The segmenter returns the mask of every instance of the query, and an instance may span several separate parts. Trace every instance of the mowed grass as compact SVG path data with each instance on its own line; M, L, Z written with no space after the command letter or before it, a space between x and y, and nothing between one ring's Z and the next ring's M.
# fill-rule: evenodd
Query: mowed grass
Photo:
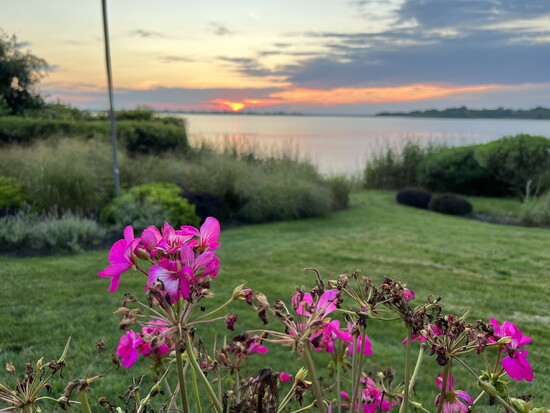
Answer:
M271 301L281 298L288 301L296 285L314 286L314 276L302 268L315 267L328 279L360 268L364 274L380 280L384 276L394 277L407 283L416 293L418 302L429 294L442 297L445 311L459 315L471 309L470 320L494 318L514 322L534 341L527 347L535 375L534 383L512 383L512 395L532 393L538 395L536 405L550 404L550 308L548 301L550 289L550 230L494 225L397 205L394 200L395 192L365 191L353 195L350 209L320 218L243 227L222 232L222 245L219 251L221 271L213 287L216 297L207 304L208 310L225 301L235 286L243 283L266 294ZM23 259L0 258L0 319L2 326L0 337L0 366L11 361L22 373L24 362L42 357L52 359L60 355L68 335L73 337L64 383L83 376L95 356L94 342L102 338L108 347L106 353L90 371L96 375L109 367L110 352L114 352L121 333L117 326L120 318L112 313L122 302L122 293L129 292L143 296L144 277L136 273L124 274L118 293L108 293L108 281L95 275L107 265L107 250L78 255ZM397 323L371 323L367 330L373 344L374 355L367 357L367 370L373 372L388 366L395 369L397 382L402 379L404 329ZM93 397L106 396L112 401L132 383L130 377L147 372L147 363L141 360L133 369L116 371L92 386ZM270 345L269 355L251 357L250 373L267 364L277 370L296 371L301 363L288 349ZM441 369L432 357L427 357L415 397L432 410L436 375ZM236 332L262 327L254 312L244 302L237 302L229 311L240 314ZM480 392L457 364L457 388L466 389L474 397ZM200 330L211 344L215 334L219 339L229 331L221 323L206 326ZM475 369L483 366L475 356L467 359ZM326 354L315 354L320 365L328 363ZM62 391L63 383L54 386L54 393ZM326 384L332 380L320 369Z

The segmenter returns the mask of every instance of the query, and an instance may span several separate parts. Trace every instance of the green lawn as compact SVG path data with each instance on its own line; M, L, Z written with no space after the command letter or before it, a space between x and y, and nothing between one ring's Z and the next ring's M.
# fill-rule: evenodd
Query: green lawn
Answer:
M238 284L246 282L251 288L266 293L271 302L279 298L288 300L295 285L313 286L312 274L301 271L305 267L315 267L329 278L361 268L366 275L378 278L388 276L407 282L420 298L429 294L442 295L446 311L460 315L471 308L471 320L494 318L515 322L533 341L528 347L530 360L535 372L534 384L514 383L513 395L531 393L539 395L537 404L550 404L550 306L547 301L550 290L550 230L494 225L396 205L393 192L370 191L353 194L351 209L320 218L243 227L222 233L221 270L213 289L216 295L210 307L222 302ZM68 335L73 336L65 377L70 379L83 376L94 355L94 343L102 337L111 353L115 349L120 335L117 325L120 318L112 313L120 305L122 292L129 291L140 295L144 279L135 273L123 275L119 293L108 294L108 281L95 275L107 265L107 250L79 255L24 259L0 258L0 320L2 324L0 366L12 361L20 371L27 359L54 358L60 354ZM388 365L396 368L396 380L402 379L403 333L399 325L370 323L368 332L373 344L374 355L368 357L368 370L373 371ZM92 388L95 397L106 395L112 400L130 384L129 375L139 375L146 367L146 363L139 363L135 369L114 372ZM425 362L428 371L421 376L417 398L432 410L435 373L440 370L432 357ZM275 370L285 369L294 372L299 366L294 355L270 345L273 357L268 361ZM261 328L255 314L239 301L231 311L241 313L237 327L243 329ZM225 334L223 325L212 325L203 330L206 336ZM106 354L91 371L95 374L108 366L110 355ZM456 387L468 390L475 397L478 392L474 385L460 385L460 373ZM263 357L259 356L250 368L257 368L266 363ZM63 385L59 384L53 391L61 391ZM315 354L321 362L323 354Z

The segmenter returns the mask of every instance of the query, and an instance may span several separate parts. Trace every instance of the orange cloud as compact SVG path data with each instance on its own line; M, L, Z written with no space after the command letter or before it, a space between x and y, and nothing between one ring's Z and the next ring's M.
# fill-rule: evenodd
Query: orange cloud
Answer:
M377 103L400 102L423 100L448 96L453 94L478 92L492 90L509 88L508 86L498 85L453 86L434 84L414 84L405 86L385 87L355 88L339 88L328 90L322 90L298 88L272 93L270 97L278 99L286 103L294 103L310 105L319 105L328 106L342 104Z

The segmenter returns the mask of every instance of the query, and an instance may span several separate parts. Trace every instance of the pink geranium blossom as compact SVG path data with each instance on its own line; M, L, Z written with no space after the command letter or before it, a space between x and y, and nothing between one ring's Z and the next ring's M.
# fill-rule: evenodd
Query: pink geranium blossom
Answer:
M405 300L406 301L410 301L414 299L415 298L415 294L412 290L405 288L404 287L402 294L402 295Z
M291 381L292 379L292 375L284 371L279 374L279 379L282 383L286 383Z
M138 347L141 342L140 335L130 330L125 335L120 338L119 345L116 350L116 354L121 358L121 364L125 367L131 367L135 362L139 356Z
M217 241L220 234L220 225L217 219L208 216L199 230L191 226L182 226L179 233L186 236L194 237L198 237L198 239L193 240L188 244L191 246L197 246L199 251L213 250L217 249L220 245Z
M508 343L505 343L502 351L509 355L501 360L502 365L509 376L519 381L524 380L529 381L533 381L533 371L527 359L528 353L526 350L518 348L531 342L532 340L529 336L524 336L520 329L511 322L505 321L501 326L496 319L492 318L489 320L492 325L494 330L493 334L496 339L490 338L492 342L501 338L508 337L512 340Z
M442 409L443 413L468 413L470 409L469 408L473 403L472 399L466 392L459 390L455 390L455 383L453 374L449 374L446 383L446 390L443 402L443 406ZM436 383L439 389L442 390L443 384L443 374L439 374L436 379ZM441 394L437 394L434 405L439 406ZM464 404L463 400L468 403L468 405Z
M133 228L131 226L127 226L124 230L124 234L125 238L118 241L112 246L109 254L109 258L110 265L97 275L101 277L111 277L110 292L116 291L119 285L121 274L136 265L135 259L133 253L135 249L140 241L140 238L134 238Z

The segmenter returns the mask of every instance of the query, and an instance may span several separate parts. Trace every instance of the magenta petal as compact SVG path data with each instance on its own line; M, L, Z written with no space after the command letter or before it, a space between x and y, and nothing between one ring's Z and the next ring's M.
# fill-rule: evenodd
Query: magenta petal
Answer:
M457 392L456 396L459 397L463 399L469 403L469 405L472 405L473 403L473 401L469 394L464 391L461 391Z
M304 293L302 298L300 302L301 294L297 294L292 297L292 303L295 308L296 306L296 313L297 313L301 315L305 315L310 316L312 312L306 311L303 307L304 302L305 303L310 305L308 307L313 305L313 301L312 297L310 293Z
M202 268L206 267L215 257L215 253L211 252L204 252L196 258L194 263L193 266L195 273L199 271Z
M128 270L131 266L131 264L127 263L123 263L121 264L113 264L105 268L102 272L98 273L98 276L103 277L109 277L118 276Z
M149 227L145 229L142 233L141 237L143 241L143 243L147 249L151 250L157 246L161 240L161 235L158 229L154 226L149 226Z
M340 291L336 289L332 289L330 290L326 290L320 297L317 306L317 310L321 310L326 315L337 309L335 302L337 299L337 295Z
M134 231L132 227L133 226L126 226L123 233L124 233L124 236L125 240L130 241L134 239Z
M196 236L198 237L200 235L198 230L195 227L191 226L181 226L181 230L179 231L181 235L189 236L194 237L192 236Z
M149 279L150 283L154 282L157 280L161 281L164 285L164 289L170 296L173 301L177 301L179 297L179 274L156 265L152 266L149 272Z
M111 293L115 292L118 288L120 281L120 275L116 275L112 277L109 290Z
M188 267L193 267L193 264L195 260L194 252L190 246L186 244L183 244L181 248L180 257L184 265Z
M200 229L200 233L201 243L204 246L210 246L218 240L220 233L220 225L217 219L212 217L208 217L203 224Z
M125 255L126 250L127 246L127 240L119 240L113 244L110 250L108 259L111 264L118 264L127 262Z

